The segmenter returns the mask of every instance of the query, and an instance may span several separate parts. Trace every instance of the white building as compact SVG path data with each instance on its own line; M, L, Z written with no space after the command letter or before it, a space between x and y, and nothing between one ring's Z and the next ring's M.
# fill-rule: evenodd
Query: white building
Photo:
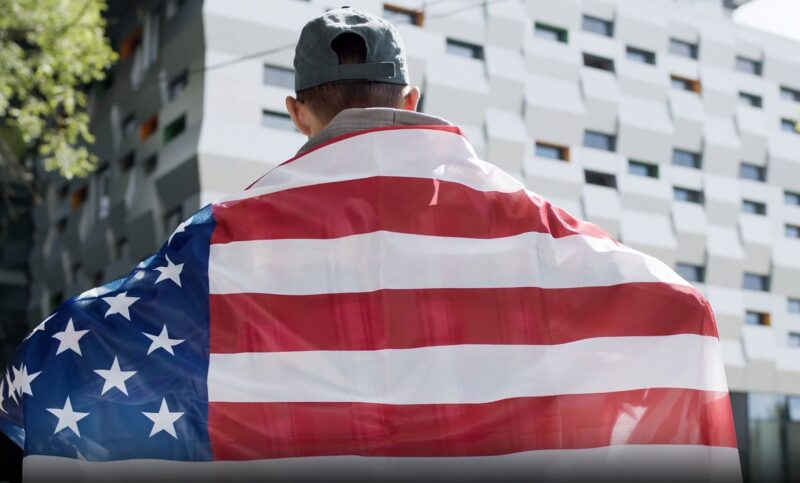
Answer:
M788 451L800 452L800 398L800 377L800 134L793 129L800 112L800 44L737 25L727 15L668 0L488 0L484 5L475 1L371 0L263 0L150 1L131 7L114 2L108 15L119 18L111 30L113 44L123 56L107 88L94 94L93 127L103 168L89 180L51 182L46 201L36 213L31 319L39 319L62 298L127 272L137 261L155 250L179 221L204 204L243 187L295 152L305 139L293 129L284 108L284 97L293 93L292 46L306 20L342 3L385 15L397 23L406 44L412 80L424 89L423 109L462 126L480 154L526 182L528 186L579 217L598 223L626 244L661 258L702 289L715 309L738 426L746 474L800 481L800 458L788 459Z

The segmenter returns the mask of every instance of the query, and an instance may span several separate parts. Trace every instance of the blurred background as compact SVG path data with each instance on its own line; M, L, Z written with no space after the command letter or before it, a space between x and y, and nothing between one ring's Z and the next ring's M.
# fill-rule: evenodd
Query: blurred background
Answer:
M405 42L412 79L424 91L420 109L461 125L479 153L574 215L597 223L626 244L662 259L706 294L717 316L746 481L800 481L800 131L800 0L314 0L139 0L0 0L0 32L0 365L27 333L63 300L125 274L160 245L180 222L206 203L241 189L295 152L304 141L285 112L284 97L293 94L293 46L305 21L343 3L379 14L396 24Z

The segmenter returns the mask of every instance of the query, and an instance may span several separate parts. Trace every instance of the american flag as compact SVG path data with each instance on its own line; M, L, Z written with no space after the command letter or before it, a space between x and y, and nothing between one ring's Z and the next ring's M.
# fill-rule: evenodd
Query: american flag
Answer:
M569 478L672 477L727 481L741 478L733 422L717 331L711 309L702 294L658 260L621 245L596 226L578 220L528 190L515 178L479 158L458 127L415 126L377 129L345 135L281 164L246 190L200 210L177 228L157 254L142 262L128 276L67 301L30 333L0 379L0 428L25 449L25 477L136 475L206 479L232 474L257 478L380 477Z

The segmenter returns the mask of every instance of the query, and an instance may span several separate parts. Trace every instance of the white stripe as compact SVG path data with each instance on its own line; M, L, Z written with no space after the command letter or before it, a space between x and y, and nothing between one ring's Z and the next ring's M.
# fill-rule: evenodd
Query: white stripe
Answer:
M497 167L479 159L469 142L462 136L451 132L427 129L401 129L367 133L339 141L301 157L285 165L279 166L263 177L249 190L226 197L217 203L248 198L304 186L378 176L392 176L436 179L460 183L480 191L516 192L525 189L523 184Z
M719 343L715 337L682 334L667 336L593 338L557 345L461 345L367 351L306 351L257 353L211 354L208 375L208 401L221 402L359 402L394 404L482 403L509 398L610 392L651 388L681 388L728 392Z
M410 481L422 478L426 481L594 481L646 481L737 482L741 480L738 451L734 448L684 445L627 445L575 450L543 450L496 456L423 458L419 457L369 457L345 456L290 458L248 461L194 462L138 459L109 462L91 462L60 457L34 455L25 457L23 464L25 481L115 481L138 483L142 481L178 481L211 482L223 480L234 481L387 481Z
M530 232L505 238L479 239L429 236L380 231L332 239L288 239L244 241L210 245L209 286L211 294L260 293L299 295L326 293L366 292L382 289L519 287L566 288L613 285L636 282L661 282L689 285L661 261L606 239L577 235L554 239L548 234Z

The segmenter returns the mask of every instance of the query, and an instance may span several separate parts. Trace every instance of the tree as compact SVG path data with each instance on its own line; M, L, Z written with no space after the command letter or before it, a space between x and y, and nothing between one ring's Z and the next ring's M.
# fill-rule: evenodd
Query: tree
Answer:
M38 154L48 170L58 169L64 177L84 176L93 170L97 159L85 146L95 141L89 130L89 116L87 112L87 88L92 82L103 80L106 71L117 57L104 35L105 23L102 13L107 7L105 0L0 0L0 106L0 126L5 134L12 133Z

